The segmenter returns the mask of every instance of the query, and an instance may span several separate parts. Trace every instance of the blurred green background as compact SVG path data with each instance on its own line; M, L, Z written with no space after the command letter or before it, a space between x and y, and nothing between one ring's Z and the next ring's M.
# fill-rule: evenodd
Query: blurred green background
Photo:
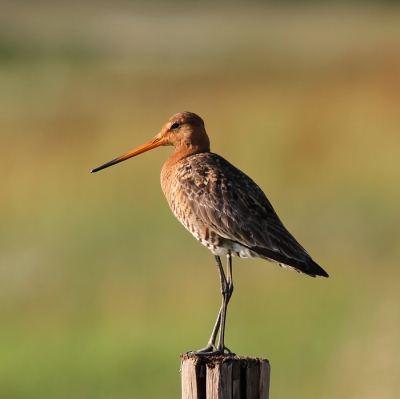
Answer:
M92 176L89 170L150 140L172 114L186 109L197 113L204 118L213 149L252 177L265 191L284 223L331 277L312 279L277 267L265 261L234 260L235 293L230 305L227 327L227 345L239 355L267 357L272 365L271 397L276 399L299 398L397 398L400 390L400 194L400 7L395 3L300 3L98 2L2 1L0 5L0 139L1 147L0 336L0 395L2 399L92 398L101 399L180 397L179 354L206 345L220 304L219 281L213 258L173 217L160 189L159 171L172 150L166 146Z

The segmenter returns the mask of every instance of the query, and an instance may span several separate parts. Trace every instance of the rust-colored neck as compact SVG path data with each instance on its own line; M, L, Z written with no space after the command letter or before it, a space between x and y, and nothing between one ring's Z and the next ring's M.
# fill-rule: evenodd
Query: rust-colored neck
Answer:
M193 140L181 143L177 146L176 146L174 151L170 158L172 158L177 161L186 157L200 153L206 152L210 152L210 144L207 135L201 137L202 140L198 142L193 142Z
M195 146L191 145L190 147L186 147L180 146L175 148L175 150L167 160L164 165L162 173L166 173L174 169L174 167L178 162L187 157L193 155L206 152L210 152L210 148L209 145L205 147L206 146Z

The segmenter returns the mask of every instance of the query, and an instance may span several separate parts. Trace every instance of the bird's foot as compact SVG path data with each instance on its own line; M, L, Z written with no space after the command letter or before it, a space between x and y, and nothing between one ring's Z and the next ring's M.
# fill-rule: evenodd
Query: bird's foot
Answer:
M208 344L205 348L200 349L196 351L190 351L186 353L191 354L193 354L201 356L215 356L219 355L228 356L235 356L236 354L232 352L225 345L221 348L214 347L216 346L212 344Z
M237 355L230 350L230 349L225 346L223 348L223 355L226 356L235 356Z
M188 354L205 355L207 356L221 354L221 352L217 350L216 346L212 343L208 343L207 346L201 349L195 351L191 351L187 352Z

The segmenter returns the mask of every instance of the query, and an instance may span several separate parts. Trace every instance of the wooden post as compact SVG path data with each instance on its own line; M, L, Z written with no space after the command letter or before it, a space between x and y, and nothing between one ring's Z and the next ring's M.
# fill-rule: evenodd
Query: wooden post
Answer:
M200 356L193 354L182 354L181 362L182 399L269 399L270 371L270 365L268 360L260 358L241 357L233 356Z

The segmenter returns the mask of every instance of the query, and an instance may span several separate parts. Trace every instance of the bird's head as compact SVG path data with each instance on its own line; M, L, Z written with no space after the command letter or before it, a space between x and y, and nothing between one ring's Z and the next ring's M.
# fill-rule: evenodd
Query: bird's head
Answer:
M189 149L195 152L209 151L210 145L208 136L205 129L204 122L199 116L191 112L180 112L179 114L173 115L163 127L159 135L160 135L164 143L163 145L174 145L178 150L183 149Z
M175 146L175 152L180 153L182 157L202 152L210 152L210 144L208 136L206 132L203 120L197 115L191 112L184 111L177 114L173 115L163 127L160 133L156 135L153 139L141 146L91 171L96 172L100 170L116 164L130 158L160 146Z

